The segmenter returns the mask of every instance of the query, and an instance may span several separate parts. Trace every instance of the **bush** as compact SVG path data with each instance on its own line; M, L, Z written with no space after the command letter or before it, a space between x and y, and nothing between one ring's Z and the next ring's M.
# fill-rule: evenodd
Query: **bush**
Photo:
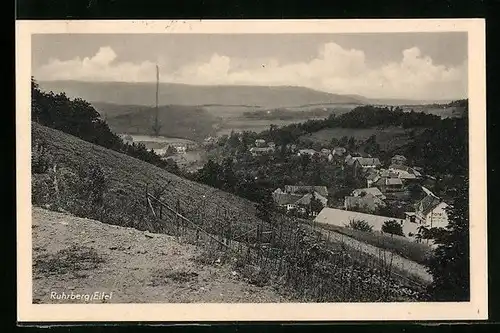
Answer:
M52 191L51 186L51 179L50 175L46 174L34 174L31 179L31 183L32 191L31 190L32 198L32 205L42 206L46 204L50 203L53 197L51 191Z
M40 174L47 173L53 164L53 157L48 151L45 144L37 142L32 143L31 167L31 174Z
M351 220L346 226L352 229L357 230L368 232L374 231L373 230L373 226L372 226L367 222L363 220Z
M404 236L404 233L401 224L399 223L395 220L385 221L381 229L384 233L394 234L395 235Z

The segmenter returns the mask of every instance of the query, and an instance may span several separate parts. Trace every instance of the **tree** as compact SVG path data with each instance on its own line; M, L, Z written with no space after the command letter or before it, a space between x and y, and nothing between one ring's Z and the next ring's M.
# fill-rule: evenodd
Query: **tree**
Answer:
M349 139L347 136L344 136L340 139L339 144L340 146L345 147L347 146Z
M365 148L365 152L373 156L377 155L379 154L381 149L379 144L377 143L376 138L376 134L372 135L364 142Z
M381 229L383 232L396 235L403 236L404 236L404 233L401 224L395 220L391 220L384 222Z
M256 215L257 217L266 222L271 222L273 218L273 213L275 209L276 209L274 200L270 191L266 191L266 192L256 205L256 211L257 209Z
M330 146L333 148L337 147L339 144L339 140L337 138L333 137L332 137L330 141Z
M312 195L312 197L310 203L310 209L312 214L314 215L318 213L323 209L323 205L321 201L317 198L316 197L314 192Z
M351 151L355 151L357 147L355 138L351 136L348 141L347 144L348 150Z
M173 156L176 155L176 150L173 146L169 145L166 150L164 154L165 157Z
M428 270L433 276L433 281L428 289L429 297L434 301L466 301L470 299L469 253L469 222L468 179L464 176L464 181L457 187L456 196L454 201L447 211L449 223L446 228L439 230L431 230L432 237L437 247L433 255L428 262Z
M351 219L347 225L347 227L352 229L366 232L370 232L373 231L373 226L364 220L359 220L353 219L352 221Z

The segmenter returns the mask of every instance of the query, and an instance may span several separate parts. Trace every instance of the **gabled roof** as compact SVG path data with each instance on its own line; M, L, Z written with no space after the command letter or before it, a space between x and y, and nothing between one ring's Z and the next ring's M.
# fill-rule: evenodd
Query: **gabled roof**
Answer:
M392 158L392 159L406 161L406 157L405 157L402 155L394 155Z
M295 202L295 204L299 205L300 204L305 205L309 205L314 194L308 193ZM326 204L327 200L327 198L323 197L323 196L316 192L314 192L315 198Z
M422 212L424 216L425 215L429 214L432 210L436 208L442 201L437 197L433 195L428 195L425 197L415 205L416 210Z
M248 151L255 152L268 152L274 150L272 147L253 147Z
M286 193L274 193L273 196L274 200L276 204L281 205L293 204L303 197L301 195L297 195Z
M379 206L385 206L385 204L382 200L371 194L366 195L362 197L358 196L346 196L345 199L345 205L346 209L353 209L358 207L361 208L365 208L372 211L376 210Z
M357 159L357 162L362 166L380 166L381 164L380 160L377 158L368 158L365 157Z
M360 159L363 157L358 156L354 156L348 155L345 160L346 163L350 166L352 166L355 162L355 161Z
M398 178L382 177L374 183L380 186L395 185L403 185L402 181Z
M301 186L289 185L285 185L285 187L284 191L287 193L302 193L304 194L309 193L314 191L321 195L321 196L326 197L328 196L328 190L326 186Z
M367 194L367 195L370 194L374 196L382 197L386 198L385 197L381 191L376 187L372 187L368 188L362 188L353 190L352 193L353 196L360 196L363 192Z

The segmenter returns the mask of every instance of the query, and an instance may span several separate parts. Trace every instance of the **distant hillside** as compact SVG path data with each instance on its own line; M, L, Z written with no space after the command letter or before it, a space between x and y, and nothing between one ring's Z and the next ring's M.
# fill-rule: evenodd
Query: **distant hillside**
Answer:
M195 105L199 106L218 105L244 106L268 108L316 104L365 104L359 97L327 93L301 87L281 86L276 87L262 86L201 86L167 83L160 83L159 104L166 105ZM154 106L155 102L155 83L96 82L66 81L42 81L38 83L42 89L48 91L60 92L64 91L70 97L80 97L91 102L102 102L126 105Z
M160 135L171 137L176 137L190 139L195 141L199 141L215 132L215 127L218 122L218 119L202 108L178 105L159 106L159 121L161 125ZM155 108L151 107L136 105L120 105L108 103L98 103L94 102L93 105L100 114L105 117L106 121L112 130L117 133L142 134L152 134L152 126L155 115Z

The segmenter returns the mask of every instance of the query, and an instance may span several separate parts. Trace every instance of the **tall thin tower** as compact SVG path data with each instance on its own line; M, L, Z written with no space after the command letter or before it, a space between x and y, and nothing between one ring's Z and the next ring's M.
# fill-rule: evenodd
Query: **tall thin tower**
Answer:
M159 116L159 105L158 107L159 99L159 68L157 64L156 66L156 97L155 112L155 116L154 123L152 128L155 136L159 136L161 125L158 118Z

